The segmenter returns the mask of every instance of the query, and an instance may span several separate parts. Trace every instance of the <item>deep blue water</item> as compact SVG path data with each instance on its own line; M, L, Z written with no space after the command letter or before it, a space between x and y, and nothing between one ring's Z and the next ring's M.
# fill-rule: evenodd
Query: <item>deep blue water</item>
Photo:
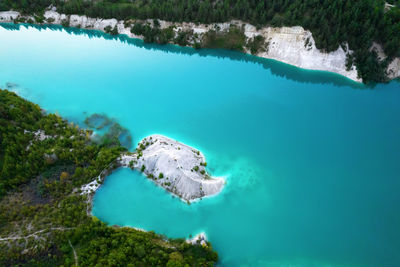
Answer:
M131 131L134 144L149 134L158 133L168 136L200 149L206 155L210 173L217 176L226 176L227 184L220 195L188 205L170 195L137 173L124 168L110 175L95 196L93 214L108 223L138 227L175 237L186 237L205 231L220 256L220 266L400 266L400 83L396 81L367 88L338 75L324 72L302 70L276 61L260 59L233 52L213 50L196 50L171 46L147 45L138 40L114 39L97 32L70 30L17 27L10 25L0 29L0 87L7 87L51 112L55 112L79 124L91 113L104 113Z

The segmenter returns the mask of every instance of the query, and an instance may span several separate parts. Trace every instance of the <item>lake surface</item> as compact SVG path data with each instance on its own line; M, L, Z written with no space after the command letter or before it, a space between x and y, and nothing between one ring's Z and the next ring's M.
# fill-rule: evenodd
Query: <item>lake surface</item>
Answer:
M165 135L200 149L206 156L209 171L213 176L226 176L227 184L221 194L189 205L172 196L136 172L122 168L108 177L95 196L93 214L110 225L127 225L155 231L170 237L188 237L204 231L220 256L219 266L400 266L400 83L395 81L388 84L367 88L338 75L323 72L302 70L282 63L227 51L207 50L196 51L192 49L173 46L144 45L140 40L114 39L100 33L77 30L66 31L56 27L49 29L5 25L0 31L0 87L5 87L38 104L49 112L55 112L81 125L87 115L102 113L115 119L131 132L134 144L147 135L157 133Z

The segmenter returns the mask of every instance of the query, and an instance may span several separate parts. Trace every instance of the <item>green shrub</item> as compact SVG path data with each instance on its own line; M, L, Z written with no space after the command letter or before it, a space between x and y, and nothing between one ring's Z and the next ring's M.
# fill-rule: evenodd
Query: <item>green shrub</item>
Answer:
M118 30L117 26L114 26L113 28L109 25L104 28L105 33L107 33L112 35L116 35L118 34Z
M64 27L70 27L70 23L69 19L65 19L61 21L61 25Z
M251 54L255 55L259 53L260 52L264 52L265 50L265 39L263 36L259 35L258 35L254 37L250 39L249 39L246 45L246 48L250 50Z
M246 42L246 38L244 34L244 30L239 28L235 26L231 26L228 31L219 32L221 31L210 30L206 33L203 38L202 47L207 48L219 48L233 50L243 51L243 47L245 46Z

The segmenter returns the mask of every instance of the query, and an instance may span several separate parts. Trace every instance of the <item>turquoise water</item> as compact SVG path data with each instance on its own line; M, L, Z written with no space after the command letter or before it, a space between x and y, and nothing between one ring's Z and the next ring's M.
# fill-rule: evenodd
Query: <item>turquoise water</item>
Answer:
M0 86L7 87L51 112L56 112L81 125L87 115L103 112L131 131L133 143L150 134L157 133L164 134L202 150L206 156L212 175L226 176L227 184L220 196L205 199L190 206L173 197L137 173L126 169L121 169L110 175L95 196L93 214L109 224L128 225L155 231L173 237L186 237L205 231L220 256L220 266L400 266L400 83L393 82L370 89L352 82L338 75L322 72L301 70L281 63L225 51L204 50L197 52L193 49L170 46L145 45L139 40L113 39L98 33L75 30L68 33L58 28L49 29L8 26L0 29Z

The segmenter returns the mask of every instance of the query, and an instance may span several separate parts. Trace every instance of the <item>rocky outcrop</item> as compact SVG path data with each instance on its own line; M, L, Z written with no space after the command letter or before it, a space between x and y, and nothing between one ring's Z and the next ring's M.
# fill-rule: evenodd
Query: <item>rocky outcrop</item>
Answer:
M0 12L0 22L12 22L20 16L20 13L16 11L3 11L5 12Z
M358 78L356 67L353 65L348 71L346 68L346 55L354 53L346 46L340 47L335 51L328 53L323 52L317 49L311 32L299 26L278 28L274 27L266 27L258 29L253 25L236 20L224 23L207 24L181 23L174 23L160 20L160 28L163 29L173 26L176 34L180 31L193 31L197 37L192 42L201 40L203 35L210 30L227 31L232 24L243 28L247 41L256 36L261 36L265 38L264 51L257 53L257 56L272 59L306 69L327 71L337 73L358 82L362 82L361 78ZM90 18L85 16L60 14L53 9L44 12L45 22L49 24L59 24L68 25L74 27L104 31L115 28L119 34L124 34L132 38L139 38L143 39L143 36L138 36L130 32L130 26L126 27L124 21L120 21L113 19ZM400 58L395 58L389 65L386 72L389 79L394 79L400 77ZM13 11L0 12L0 22L11 22L20 17L20 13ZM147 20L146 23L153 25L153 20ZM27 19L33 19L33 17L24 17Z
M94 179L94 180L89 183L82 186L81 189L81 194L84 195L89 195L95 192L101 185L101 177L99 176Z
M272 27L263 28L259 31L255 31L255 35L262 35L269 44L265 52L260 52L257 56L278 60L304 69L330 71L347 77L355 81L359 82L363 81L357 77L357 70L355 66L352 66L350 70L346 70L346 62L347 54L352 52L347 47L346 51L340 46L336 51L328 53L322 52L316 48L315 42L310 31L304 30L301 26L295 27L270 28Z
M207 246L207 237L205 233L203 232L197 235L192 238L186 240L186 242L190 244L195 245Z
M395 79L399 77L400 77L400 58L396 58L390 63L389 64L386 73L388 78L391 79Z
M400 58L394 58L388 65L386 71L387 78L391 80L400 77ZM380 61L384 61L387 57L384 52L383 47L379 44L375 42L371 45L370 51L375 51L377 54L379 62Z
M156 183L186 201L190 201L204 197L214 195L220 192L225 184L225 180L221 178L214 178L209 175L205 169L206 163L204 155L198 150L186 145L161 135L153 135L143 139L139 144L136 152L132 154L125 154L120 157L119 162L120 166L127 166L142 172Z

